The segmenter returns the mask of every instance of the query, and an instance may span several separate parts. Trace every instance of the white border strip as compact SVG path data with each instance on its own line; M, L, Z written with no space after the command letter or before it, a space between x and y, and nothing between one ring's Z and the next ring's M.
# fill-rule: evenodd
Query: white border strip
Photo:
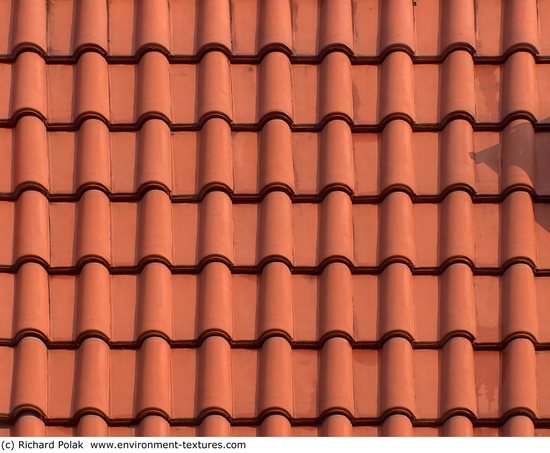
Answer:
M312 452L319 453L339 451L354 453L385 453L389 451L396 451L410 453L464 453L468 450L481 451L498 448L499 453L518 453L518 449L529 449L530 453L548 453L550 446L550 438L417 438L375 438L357 437L353 438L319 437L273 438L233 437L229 438L199 437L194 438L172 437L157 438L109 437L85 438L61 437L32 438L28 437L0 438L0 450L7 452L39 452L39 451L92 453L113 452L121 453L140 452L165 452L188 451L215 452L236 450L251 453L277 453Z

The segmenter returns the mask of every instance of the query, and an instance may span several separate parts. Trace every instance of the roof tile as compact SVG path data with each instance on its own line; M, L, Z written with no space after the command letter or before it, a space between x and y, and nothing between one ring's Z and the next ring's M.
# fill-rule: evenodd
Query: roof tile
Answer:
M350 192L353 197L376 197L398 188L419 196L442 197L457 184L478 196L504 195L516 186L523 186L537 197L550 194L544 175L549 162L544 151L549 135L545 132L535 132L527 120L514 120L500 132L472 131L471 125L465 120L453 120L440 132L413 132L405 121L393 120L379 133L353 133L343 121L332 120L319 132L292 132L283 120L271 120L258 132L232 132L222 119L209 119L200 132L183 131L171 132L162 120L147 120L139 132L110 132L99 120L86 120L76 132L46 131L38 118L23 116L14 130L5 130L0 138L3 145L1 199L15 198L20 191L31 186L47 191L50 197L74 198L87 187L99 187L111 196L140 197L134 193L155 187L165 189L174 198L195 199L214 187L225 190L233 196L257 197L269 190L282 189L292 194L316 197L336 188ZM151 150L150 142L155 142L155 154Z
M150 2L136 2L132 0L118 0L95 6L91 2L53 1L47 10L41 1L14 2L6 0L2 20L12 39L6 35L2 41L4 56L25 49L33 48L54 56L69 56L84 50L97 49L115 56L131 56L144 53L148 48L156 48L174 55L194 56L215 48L232 52L236 55L257 55L273 48L281 48L300 56L317 56L335 48L361 56L375 57L396 49L429 56L446 55L456 48L475 49L480 56L501 56L520 48L544 53L546 16L543 2L539 6L535 0L506 2L495 0L483 5L456 2L424 1L414 6L403 0L387 1L381 7L376 0L370 0L354 6L348 1L318 2L314 0L291 4L284 2L236 2L225 0L198 2L194 0L163 0L153 9Z
M194 418L206 412L219 410L231 417L255 417L265 412L277 409L297 418L310 418L339 409L357 418L374 417L400 410L422 419L439 419L447 413L462 410L480 417L499 417L520 408L543 417L546 412L544 403L540 401L540 381L544 376L545 351L536 352L530 340L514 339L501 351L474 351L468 339L456 337L448 341L441 350L413 349L405 338L392 338L385 343L379 356L377 351L354 349L344 338L334 338L327 341L320 351L291 349L285 338L271 338L258 349L232 349L223 337L208 337L198 350L172 349L162 338L147 338L138 352L130 350L110 350L109 361L92 373L84 373L90 359L95 364L102 363L109 347L98 339L87 339L77 351L61 350L47 351L40 340L29 338L23 339L14 354L14 374L18 373L20 361L33 356L36 371L27 385L20 380L14 389L13 406L22 410L30 405L44 411L47 407L57 417L70 417L86 405L70 404L72 386L91 379L101 382L110 372L112 385L124 374L127 378L126 387L109 396L111 416L132 417L155 410L162 410L170 418ZM186 371L197 375L199 384L190 376L171 388L169 370L183 378L174 367L181 363L187 367L196 360L194 354L198 354L197 368ZM41 387L41 375L49 368L49 372L60 375L49 383L49 390ZM380 380L380 400L364 387ZM106 395L96 395L95 408L105 405ZM163 388L164 396L149 393L152 388ZM365 406L353 405L359 394ZM188 396L197 391L197 403ZM85 402L85 394L78 394L79 402ZM340 366L328 366L337 362ZM521 370L521 379L516 375ZM256 400L255 392L261 396Z
M105 58L93 52L84 53L75 64L45 64L41 56L32 52L22 52L14 63L2 63L3 92L0 96L0 120L12 124L19 115L32 113L45 117L48 124L72 124L88 117L99 117L115 125L131 125L142 122L147 118L160 118L178 125L195 128L207 118L221 115L230 121L253 125L261 124L271 115L282 117L296 124L310 127L334 117L341 117L358 125L374 128L380 123L384 124L394 117L403 118L412 123L433 125L459 115L466 116L477 123L501 123L521 114L542 122L547 117L545 93L545 65L537 65L529 52L514 52L503 65L473 64L472 56L464 51L453 52L440 64L414 65L410 56L403 52L392 52L378 65L351 65L348 57L340 52L331 52L319 65L292 64L287 56L280 52L269 52L259 64L230 64L227 56L220 52L208 52L198 64L184 63L170 64L168 58L157 51L144 53L139 63L108 65ZM194 79L199 85L195 94Z
M466 0L265 1L195 0L25 1L0 0L0 237L0 368L0 435L271 435L392 435L549 435L548 378L550 249L548 160L548 2L544 0Z

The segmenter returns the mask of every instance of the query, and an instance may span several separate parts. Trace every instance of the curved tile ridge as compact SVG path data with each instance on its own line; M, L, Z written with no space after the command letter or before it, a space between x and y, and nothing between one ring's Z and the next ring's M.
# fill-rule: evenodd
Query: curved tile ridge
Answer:
M338 113L332 113L316 123L295 123L286 114L278 112L271 112L263 117L256 123L242 123L232 122L226 115L215 112L209 112L196 123L183 123L169 122L165 116L152 112L147 112L134 123L118 123L108 122L103 118L93 113L86 113L78 118L76 122L67 123L63 122L47 122L42 115L30 110L23 110L11 119L0 120L0 129L14 128L20 119L29 116L36 117L44 123L47 131L58 132L76 132L86 120L97 119L103 122L111 132L138 132L148 120L157 119L165 122L172 132L190 131L195 132L200 131L209 120L220 119L226 121L233 132L258 132L269 122L277 119L286 122L289 126L292 132L320 132L330 122L336 120L342 120L348 123L353 133L375 133L382 132L387 125L395 120L403 120L409 124L414 132L440 132L451 122L457 120L465 120L471 124L474 131L487 132L499 132L515 120L526 120L531 123L536 132L548 132L550 127L545 118L537 118L533 114L524 112L514 112L502 121L478 121L468 114L457 112L450 115L441 122L416 122L406 115L398 113L392 114L377 123L354 123L345 115Z
M209 261L221 261L233 266L256 269L272 261L282 261L292 267L316 269L334 261L346 262L350 267L377 268L398 260L416 268L445 268L449 263L461 261L477 268L507 268L512 262L525 261L538 270L550 267L546 244L550 239L550 229L546 223L550 213L548 203L534 203L529 193L522 190L509 193L501 203L473 203L470 194L461 190L451 192L439 203L416 203L404 192L391 192L379 204L353 203L349 194L338 190L328 193L320 203L293 203L288 194L280 191L269 192L260 203L233 203L225 192L209 191L200 203L171 203L170 197L162 190L150 190L137 202L111 202L101 190L87 190L78 202L51 202L40 192L25 190L16 201L0 201L0 212L4 220L0 225L0 233L5 240L0 248L0 265L6 270L31 259L55 268L72 269L92 260L117 268L134 269L151 260L164 262L168 265L190 270L200 268Z
M211 50L216 50L239 56L256 57L274 49L299 57L314 58L336 48L359 58L378 59L397 49L422 57L436 58L460 47L478 55L499 58L519 49L545 54L547 44L537 31L547 29L546 14L538 14L536 1L498 1L488 6L475 3L454 1L414 5L406 0L394 0L352 5L352 1L311 2L304 6L281 2L265 3L256 1L232 4L227 0L212 0L169 4L167 0L138 2L130 1L98 6L90 0L79 2L65 2L45 7L45 1L33 2L29 0L14 3L0 18L0 23L6 32L0 51L5 58L12 57L22 50L31 49L55 58L73 58L84 50L93 49L120 60L137 58L149 49L159 50L175 57L194 59Z
M41 190L51 201L76 201L89 189L101 190L113 201L130 201L140 199L151 189L164 190L174 202L202 201L209 191L225 191L233 201L260 201L271 191L286 191L293 201L314 202L324 199L332 190L348 191L354 202L380 203L391 191L406 191L414 201L439 202L451 191L468 190L476 202L503 200L510 191L528 190L535 200L550 196L550 185L546 177L550 163L545 150L550 139L549 132L536 132L533 124L525 120L514 120L499 132L475 131L470 123L461 119L450 121L441 132L417 132L405 121L398 119L389 122L380 133L356 133L344 120L331 120L318 132L295 131L282 119L269 120L258 132L232 132L230 124L219 118L208 119L200 131L174 131L162 120L150 119L136 132L110 132L107 125L96 119L87 119L76 132L48 131L43 122L32 116L23 116L13 129L0 129L0 200L15 200L26 190ZM448 105L458 102L450 99Z
M136 65L147 53L158 52L165 56L170 64L198 64L208 53L219 52L225 55L231 64L250 64L259 65L268 54L276 52L285 54L292 64L300 64L319 65L329 54L337 52L347 55L352 65L380 65L390 55L395 52L403 52L409 55L414 64L442 64L450 54L456 51L463 51L470 54L475 64L504 64L509 57L518 52L530 53L537 64L548 64L550 60L550 52L542 54L529 44L520 44L511 48L505 53L501 55L479 55L469 44L461 42L451 43L441 54L423 55L413 52L407 47L400 44L393 45L377 55L360 55L354 53L344 45L337 43L327 45L323 50L316 54L306 55L294 53L281 43L271 43L267 45L257 54L235 54L224 46L217 43L206 44L197 54L172 54L159 44L153 43L145 45L134 55L117 55L109 54L102 48L92 43L84 44L72 54L60 55L45 52L33 43L27 43L23 44L10 54L0 54L0 64L14 63L22 53L34 53L42 57L47 65L63 64L75 65L82 56L87 53L96 53L104 58L108 64L115 65L129 64Z
M153 414L171 421L198 424L211 414L218 414L233 423L257 423L274 414L282 415L296 423L302 420L315 424L337 414L362 422L382 422L397 414L404 415L419 424L442 424L458 415L500 424L521 414L535 420L548 420L548 409L539 395L545 391L550 351L540 351L535 354L533 343L524 339L513 340L501 351L475 351L469 340L457 337L450 340L440 350L416 349L405 339L393 338L384 343L380 350L353 349L345 339L331 338L319 350L293 349L284 338L270 338L257 349L233 349L223 337L208 337L199 348L172 349L164 339L156 337L147 338L138 350L112 349L101 339L86 339L77 350L47 349L43 342L34 338L24 338L14 347L0 347L0 355L4 368L0 413L3 420L11 420L30 411L39 413L45 420L74 422L86 415L95 414L109 421L138 422ZM373 394L371 385L377 381L380 391Z
M26 338L34 338L43 342L49 350L77 350L85 340L94 339L104 341L111 350L137 350L141 348L145 341L150 338L160 338L167 342L171 349L194 348L200 347L207 339L214 337L224 338L232 349L247 349L260 347L269 340L275 338L283 339L289 343L292 349L299 350L321 350L329 340L338 339L348 342L353 349L362 350L378 350L387 342L398 337L409 342L414 350L440 350L450 341L455 338L462 338L470 342L475 351L501 351L511 342L519 339L523 339L531 342L536 351L550 351L550 342L536 342L531 332L520 332L514 333L504 340L497 342L476 342L470 332L457 331L447 334L443 339L436 341L419 341L412 339L408 332L398 331L389 332L384 337L377 341L361 341L352 339L347 332L331 332L318 341L306 341L292 340L286 332L276 330L267 332L257 339L253 340L236 340L232 338L223 331L217 330L206 331L198 338L194 340L175 340L168 338L165 332L152 331L142 335L135 341L121 341L117 342L107 338L103 332L95 331L87 331L81 334L77 340L73 341L51 340L45 337L43 333L29 329L25 329L14 338L0 339L0 347L13 347Z
M83 415L75 420L68 420L64 426L40 417L34 412L30 411L18 415L12 427L0 423L0 431L3 435L22 436L69 435L82 436L169 436L207 436L211 437L224 436L301 436L315 434L325 436L401 436L405 435L438 436L493 436L497 435L514 436L548 435L548 421L530 418L529 414L516 414L504 420L487 420L471 419L459 413L452 416L443 422L419 420L400 414L389 415L383 421L350 419L345 415L335 413L327 416L313 426L307 425L301 420L292 420L280 414L269 414L257 424L251 421L230 420L221 415L215 414L208 415L195 425L186 421L170 420L157 415L148 415L133 423L121 425L115 420L107 420L98 415L92 414Z
M105 124L110 132L138 132L146 122L156 119L165 122L172 132L199 132L211 119L221 119L228 123L233 132L259 132L272 120L281 120L288 124L292 132L321 132L327 124L335 120L342 120L348 124L353 133L381 133L387 125L396 120L403 120L409 124L413 132L442 132L451 121L464 120L471 124L473 130L483 132L499 132L513 122L519 120L525 120L531 123L536 132L548 132L550 128L545 116L537 118L532 112L521 111L513 112L503 119L494 121L484 121L469 114L461 111L453 112L440 121L415 121L409 115L397 112L388 115L379 121L361 123L352 121L348 115L344 113L334 112L330 113L317 122L308 122L304 123L296 122L284 112L273 111L266 114L256 122L234 122L226 114L218 112L208 112L196 122L182 122L170 121L164 114L156 112L145 112L134 122L113 122L94 112L85 112L72 122L51 122L46 119L43 114L30 108L23 108L10 118L0 119L0 129L15 128L18 122L23 118L34 117L43 122L47 131L52 132L77 132L85 122L94 119L99 120Z
M51 202L64 202L71 203L78 202L86 192L94 190L104 193L111 202L139 202L147 192L155 190L165 192L172 203L200 203L209 192L224 192L234 204L259 203L271 192L279 192L284 193L290 198L292 203L321 203L327 195L333 192L342 192L349 195L353 204L380 204L390 193L399 192L407 194L411 199L413 203L439 203L452 192L460 191L468 194L475 204L500 203L510 194L514 192L527 192L536 204L549 202L550 194L539 194L532 187L521 184L510 186L503 192L494 194L478 193L470 186L466 184L456 184L445 189L440 194L416 194L408 186L394 185L375 195L361 195L355 194L347 187L338 183L324 189L318 194L297 194L293 192L284 184L275 183L255 194L243 193L235 193L222 183L213 183L197 194L173 194L167 187L160 183L151 181L145 183L135 192L124 192L114 193L104 186L93 182L84 183L75 193L52 193L43 186L35 182L26 182L17 187L13 192L0 193L0 201L17 201L25 191L39 192Z
M40 257L28 255L20 258L16 263L9 265L0 265L0 274L15 274L25 263L35 263L44 268L49 275L75 275L80 273L83 266L89 263L95 263L100 264L107 268L110 274L117 275L123 274L134 275L140 273L147 264L154 263L160 263L168 267L175 274L194 275L200 273L207 264L217 262L222 263L229 267L233 274L240 274L255 275L261 273L264 267L271 263L284 263L295 275L317 275L322 272L325 267L332 263L341 263L348 267L353 274L370 275L379 275L388 266L395 263L399 263L408 267L414 275L440 275L450 266L454 264L464 264L471 269L474 275L487 276L500 276L510 267L517 264L524 264L531 268L536 277L545 277L550 275L550 268L536 267L531 260L520 257L513 258L500 267L488 266L477 266L469 260L462 257L452 257L438 266L416 266L408 259L401 257L393 257L376 266L354 265L346 257L331 257L318 266L300 266L292 265L286 258L279 256L266 257L263 262L255 266L245 265L234 265L226 258L222 256L209 256L196 265L175 265L168 262L166 258L159 256L150 256L143 259L134 266L116 266L97 256L88 256L80 260L75 266L51 266Z
M158 118L170 124L172 129L200 129L209 118L223 118L238 129L255 129L276 117L298 128L320 129L331 120L339 118L356 127L380 129L392 120L400 118L419 128L442 128L452 119L462 118L485 127L496 124L504 126L514 119L525 118L534 122L547 117L544 82L547 78L548 65L537 65L529 52L515 52L502 65L474 64L469 52L458 50L449 54L441 64L414 64L408 54L400 51L389 54L380 65L353 65L343 52L331 52L317 65L292 63L283 52L271 52L258 64L232 64L223 52L208 52L199 63L170 63L162 53L154 51L144 54L138 64L108 64L104 57L95 52L84 52L76 64L48 64L36 53L24 52L12 63L0 63L0 76L5 82L0 93L0 124L12 127L21 117L33 115L45 121L50 129L74 129L90 118L101 119L113 129L139 129L147 119Z
M172 274L170 268L155 262L147 264L139 274L110 274L107 268L97 263L86 263L78 275L49 275L41 265L30 262L22 265L16 274L0 274L0 295L5 302L0 310L0 345L14 345L29 335L40 338L51 347L78 347L87 337L103 338L112 347L139 347L148 337L161 336L173 347L188 347L200 345L210 336L222 336L235 347L249 347L262 344L272 337L283 337L296 348L318 348L336 336L345 339L355 348L376 348L395 337L405 338L418 348L441 348L456 336L465 338L481 349L500 349L518 338L530 339L537 349L547 349L550 343L550 329L546 328L543 294L548 284L548 276L538 278L527 264L513 264L499 276L475 275L471 268L461 263L450 264L441 275L417 275L403 263L391 263L377 275L355 274L344 264L335 262L327 265L317 276L291 273L291 269L281 262L270 262L259 275L235 274L222 262L207 263L199 274ZM135 319L136 323L128 325L126 319ZM172 319L182 320L176 326Z

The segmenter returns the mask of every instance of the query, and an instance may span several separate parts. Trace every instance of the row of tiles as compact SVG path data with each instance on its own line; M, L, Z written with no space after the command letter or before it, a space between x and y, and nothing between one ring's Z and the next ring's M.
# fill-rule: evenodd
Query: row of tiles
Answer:
M78 349L48 349L40 339L25 336L15 347L0 346L0 416L9 417L25 410L37 410L49 419L67 420L86 412L100 413L109 419L130 420L152 413L160 413L171 419L195 421L207 413L218 412L236 420L254 420L268 413L285 413L290 419L311 420L328 413L345 413L357 419L381 419L389 413L402 412L421 420L441 420L450 414L467 413L474 417L495 419L521 412L542 419L550 418L550 350L536 350L532 342L523 338L514 339L502 350L474 350L470 340L460 337L451 338L441 349L414 349L408 339L391 338L378 349L353 349L347 339L331 338L319 349L293 349L286 339L278 337L269 338L257 349L234 348L222 337L210 336L197 348L173 348L161 337L147 337L139 349L112 349L101 339L91 338L84 340Z
M16 274L0 273L0 342L8 345L25 336L38 334L51 344L73 345L87 336L102 336L112 345L132 345L153 333L169 339L172 345L198 345L206 336L223 335L234 345L256 346L271 335L285 336L295 345L319 345L319 341L335 335L344 337L357 344L375 344L395 335L408 336L416 345L429 343L433 345L454 335L465 335L473 339L475 344L498 343L515 336L531 337L537 344L550 342L550 310L546 297L550 289L550 277L535 277L530 267L524 264L511 265L501 277L474 275L466 264L452 264L440 275L412 275L408 267L400 263L390 264L379 276L352 274L346 265L332 262L318 275L291 274L287 266L281 263L268 263L260 275L232 274L225 264L213 262L206 265L199 275L174 274L162 263L150 263L137 275L111 275L103 265L94 263L84 265L79 275L48 275L43 267L34 263L25 263Z
M193 125L212 115L220 115L238 124L256 124L269 115L283 116L298 124L314 125L331 117L344 117L359 125L375 125L394 116L407 118L418 123L435 124L458 112L482 123L497 123L518 112L543 121L550 117L550 64L536 64L532 53L522 51L514 53L502 64L475 64L470 53L459 50L450 53L441 64L415 64L407 53L399 51L389 54L380 65L352 65L348 56L341 52L334 52L327 55L320 64L291 64L288 56L281 52L271 52L258 64L231 64L227 56L219 51L208 52L198 64L170 64L165 55L155 51L146 53L137 64L108 64L104 57L95 52L82 53L76 64L47 64L41 56L33 52L22 52L13 63L0 63L0 117L5 123L24 113L37 113L53 124L70 124L85 115L99 116L114 124L133 124L148 116L159 116L174 123Z
M274 187L284 188L295 195L316 195L334 187L344 188L356 196L377 196L392 187L406 188L415 194L436 196L456 185L467 186L479 194L499 194L515 186L529 187L538 195L550 195L550 154L546 151L550 146L550 132L534 132L532 124L526 120L514 120L500 132L473 131L471 124L462 119L453 120L440 132L413 132L409 123L397 119L388 123L381 133L353 133L346 121L332 120L319 132L292 132L287 122L275 119L267 122L260 132L233 132L226 121L215 118L208 120L200 131L171 131L165 122L155 119L147 120L138 132L109 132L107 124L95 119L86 120L76 132L47 131L43 121L33 116L25 116L18 121L14 129L0 128L0 197L13 198L24 185L39 185L52 195L74 195L87 186L100 186L112 194L133 194L149 185L162 184L174 197L193 198L213 187L224 188L238 197L257 194Z
M146 415L139 423L122 426L110 426L101 416L89 414L82 416L74 426L47 425L36 415L26 414L17 417L12 425L0 424L0 436L21 436L25 437L46 436L102 436L122 436L126 437L137 436L186 437L206 436L210 437L291 436L301 437L318 436L358 436L362 437L385 436L420 436L425 437L448 436L480 436L485 437L508 436L550 436L550 429L542 427L536 427L531 419L523 415L513 416L496 426L475 426L470 419L460 415L452 416L439 426L415 426L407 416L399 414L390 415L382 423L367 425L353 425L347 417L337 414L327 416L322 422L310 425L294 425L284 416L275 414L267 416L262 422L255 425L233 425L221 415L208 415L201 422L191 426L170 425L167 420L157 415Z
M85 258L93 257L116 267L134 267L149 259L158 259L176 266L194 268L210 260L219 260L239 266L260 266L269 261L282 260L293 266L311 268L337 259L359 267L379 266L394 260L406 261L417 267L435 267L457 258L468 261L477 267L496 268L518 260L527 261L540 269L550 269L550 203L534 203L528 192L516 191L508 194L501 203L473 203L470 194L461 190L451 192L439 203L413 203L409 195L403 192L392 192L379 204L352 203L350 195L342 191L332 191L319 203L293 203L288 194L280 191L269 192L260 203L233 203L225 192L209 191L200 203L172 203L168 194L160 190L150 190L137 202L113 202L100 190L87 190L78 202L50 202L41 192L24 191L16 201L0 201L0 265L5 269L31 258L55 267L69 267L81 264Z
M550 6L546 0L486 0L478 3L473 0L423 0L414 3L408 0L298 0L243 1L229 0L85 0L77 2L73 0L2 0L0 7L0 54L9 54L31 45L52 56L67 56L84 47L97 48L114 56L133 56L149 48L159 48L174 55L192 56L210 48L222 48L236 55L255 55L269 48L282 48L299 56L312 56L331 48L343 48L356 55L375 57L395 48L406 49L421 56L434 56L445 52L454 45L470 48L480 55L499 56L519 47L546 54L550 51L549 13Z

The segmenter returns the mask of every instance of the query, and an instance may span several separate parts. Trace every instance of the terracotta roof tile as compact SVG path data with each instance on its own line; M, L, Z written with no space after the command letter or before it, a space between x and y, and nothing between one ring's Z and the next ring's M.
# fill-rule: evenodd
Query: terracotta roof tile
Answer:
M13 432L17 434L61 436L65 435L94 436L168 436L247 436L340 436L344 435L367 436L435 436L439 435L452 436L548 436L548 430L544 428L534 428L532 421L526 416L520 415L512 417L501 427L474 427L467 417L459 415L451 417L439 427L413 427L409 419L403 415L391 415L379 426L353 426L345 416L336 414L328 417L317 427L305 426L291 426L283 415L269 415L258 426L230 426L226 419L219 415L208 415L197 427L185 426L169 426L165 419L157 415L151 415L144 418L138 423L127 426L115 426L109 427L101 417L96 415L84 415L75 426L47 426L38 418L32 415L21 415ZM0 430L4 434L9 434L10 430L3 425Z
M0 435L295 436L491 436L550 435L550 338L548 297L550 291L549 126L550 1L544 0L403 0L327 1L133 0L0 0L0 238L0 399Z
M471 193L475 200L490 196L497 200L516 187L524 187L535 200L550 195L550 186L545 176L550 165L550 161L545 150L550 139L548 132L534 130L532 123L524 119L513 120L500 131L473 130L470 122L460 119L451 121L440 131L414 131L404 120L392 120L378 133L353 132L344 121L330 120L320 132L292 131L283 120L271 120L259 131L232 131L226 122L217 118L208 120L199 131L171 131L166 123L158 119L147 120L138 132L110 132L101 120L85 120L77 131L47 131L42 122L33 116L23 116L14 127L0 130L0 200L13 200L26 188L32 187L45 192L51 200L74 200L90 187L101 189L112 199L136 199L152 188L163 189L173 200L194 201L203 198L206 192L213 189L226 191L234 200L257 200L273 189L284 190L295 200L312 201L337 188L349 193L353 200L377 201L393 190L406 190L415 200L423 197L427 200L442 199L449 191L458 186Z
M53 57L69 57L90 50L98 50L114 57L130 57L143 54L152 47L173 56L193 58L216 48L237 56L261 56L273 49L280 49L294 56L314 58L336 49L357 57L377 58L397 49L423 56L437 57L446 55L456 48L475 50L479 56L499 57L520 49L545 54L548 49L546 2L513 0L509 1L495 0L474 6L473 2L425 0L413 6L408 0L392 0L380 3L376 0L368 0L355 4L335 0L322 3L312 0L289 3L284 1L242 2L223 0L210 0L203 2L192 0L151 1L115 0L96 5L90 0L79 2L55 0L47 7L39 0L3 0L1 20L3 31L0 50L6 57L25 50L37 50Z
M527 261L539 272L548 272L550 261L546 246L550 240L547 203L534 203L526 191L513 191L500 202L473 203L470 195L463 190L452 191L439 203L413 203L409 195L400 191L392 191L379 204L353 203L348 194L331 190L320 203L293 202L286 193L271 191L258 203L232 203L226 192L209 191L201 202L171 203L168 195L162 190L148 190L139 201L112 201L100 190L86 190L78 201L49 201L44 195L34 190L26 190L14 201L0 201L2 215L1 234L5 239L0 249L0 267L5 270L12 270L29 260L43 263L52 271L63 269L77 270L88 260L103 262L115 271L122 268L140 269L147 261L158 260L179 271L196 269L213 260L220 260L236 268L260 269L266 262L280 260L297 269L314 269L336 260L347 263L357 271L375 272L377 267L396 261L406 262L413 270L445 268L450 262L465 261L475 268L503 269L517 260Z
M404 52L391 52L378 64L351 64L349 57L340 52L329 53L318 65L293 63L286 54L276 51L268 53L258 64L234 64L221 51L210 51L197 63L171 63L165 55L156 51L147 52L134 64L108 64L104 57L94 52L83 53L75 64L45 63L44 58L33 52L21 52L14 62L0 63L0 122L12 125L21 115L34 114L44 119L50 127L76 128L86 118L101 118L113 128L120 127L132 128L149 118L160 118L171 123L172 128L199 128L207 118L221 116L237 127L259 127L272 117L284 118L295 127L319 128L332 118L340 118L353 123L355 128L379 129L393 118L405 119L417 128L423 126L437 129L455 117L465 117L476 124L509 122L513 118L525 117L544 123L549 115L546 96L547 65L538 65L530 52L514 52L501 65L475 64L471 54L463 50L457 50L448 55L442 63L414 65L412 57Z
M357 419L383 418L392 413L406 414L419 420L445 420L448 415L460 411L471 417L498 418L520 409L533 417L546 418L550 410L544 398L549 359L547 351L536 351L531 340L523 338L512 339L501 351L474 350L468 338L453 337L440 349L414 349L406 338L391 338L378 350L353 349L345 338L329 338L319 350L292 349L286 339L278 337L268 339L257 349L232 348L226 340L218 336L210 336L196 349L172 349L163 338L151 337L145 339L138 350L111 349L102 339L92 338L84 340L77 350L48 349L40 339L25 337L13 348L2 347L2 356L7 370L6 381L13 379L13 385L4 387L2 414L33 409L53 419L72 419L90 408L110 419L139 419L141 415L154 411L172 420L199 421L206 414L216 411L231 419L247 419L278 412L294 419L313 420L336 411ZM379 386L379 393L371 391L372 386Z
M536 277L529 265L522 263L512 264L502 275L475 275L466 263L451 264L439 275L415 274L403 263L390 264L378 275L352 274L344 263L329 263L319 275L291 274L284 262L267 263L260 275L232 273L225 264L217 262L207 263L199 274L171 274L169 268L160 263L148 263L139 274L109 274L107 269L100 263L86 263L77 275L54 274L49 276L40 264L30 262L22 265L16 274L1 273L3 306L1 310L0 342L7 345L28 334L35 333L49 343L78 344L83 338L98 335L114 345L137 344L151 332L164 337L175 345L196 343L206 336L221 335L237 345L256 344L273 335L281 335L297 345L307 346L332 336L343 336L358 347L383 342L389 336L402 335L419 344L442 345L451 335L460 334L472 339L475 347L500 344L515 336L528 336L538 344L550 344L550 331L543 322L549 315L544 303L548 282L545 276Z

